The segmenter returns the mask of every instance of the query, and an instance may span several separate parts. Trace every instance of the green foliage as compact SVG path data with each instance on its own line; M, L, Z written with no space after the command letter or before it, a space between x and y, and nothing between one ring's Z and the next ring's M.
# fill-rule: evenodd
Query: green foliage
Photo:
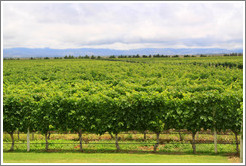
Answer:
M68 56L66 60L62 59L48 60L36 60L4 61L4 78L3 91L4 96L3 107L4 105L3 115L4 131L12 132L18 129L22 131L26 131L28 127L32 130L39 131L44 134L51 130L68 131L75 131L90 132L100 134L107 132L116 134L123 131L136 130L142 132L146 130L152 131L157 133L169 129L187 129L194 132L204 129L211 129L222 130L231 129L232 131L239 132L242 121L243 109L242 110L243 94L243 70L231 64L242 64L242 57L235 56L194 58L189 57L185 58L163 58L159 55L160 58L131 58L131 61L127 62L127 58L116 58L125 60L113 61L98 60L84 59L74 59ZM225 65L212 65L221 63Z

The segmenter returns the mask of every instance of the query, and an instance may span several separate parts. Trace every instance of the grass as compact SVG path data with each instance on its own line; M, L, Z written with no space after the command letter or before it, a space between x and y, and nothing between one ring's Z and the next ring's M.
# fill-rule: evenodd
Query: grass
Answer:
M122 152L140 152L149 153L153 152L155 140L149 140L145 142L140 142L135 140L131 141L119 141ZM114 140L98 140L96 141L91 141L87 144L83 142L83 148L85 152L103 152L107 153L114 152L116 149ZM164 153L175 153L177 152L187 154L192 154L193 152L192 147L190 143L171 142L171 144L160 144L158 147L157 152ZM49 148L51 151L62 152L64 151L75 152L79 150L79 142L71 140L49 140ZM236 153L236 146L233 144L218 144L217 146L219 155L222 155L230 153ZM201 154L210 154L208 155L214 154L214 144L196 144L197 152ZM30 146L31 152L44 152L45 146L45 140L34 140ZM22 141L17 141L15 145L15 152L26 152L26 142ZM3 143L3 149L6 153L10 148L12 144L7 144ZM24 144L17 144L22 143Z
M229 159L228 156L201 155L188 155L166 154L156 154L150 153L146 154L144 153L140 154L118 153L48 153L22 152L18 153L14 152L3 152L3 162L6 163L225 163L238 162L238 158Z

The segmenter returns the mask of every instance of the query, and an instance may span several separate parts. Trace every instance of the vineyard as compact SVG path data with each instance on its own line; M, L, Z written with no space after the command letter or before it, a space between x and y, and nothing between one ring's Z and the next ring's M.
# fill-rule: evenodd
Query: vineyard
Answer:
M120 151L119 138L120 133L136 131L140 133L151 132L155 134L154 152L160 144L160 134L172 130L190 132L193 153L196 153L196 133L208 131L212 133L215 147L217 143L216 132L233 132L237 143L241 130L243 115L243 56L237 56L233 57L227 56L225 57L199 57L177 58L123 58L81 59L50 59L28 60L4 60L3 65L3 130L10 135L12 145L9 150L14 150L14 134L18 131L23 133L36 132L44 135L45 142L45 150L49 149L48 139L49 131L78 133L79 150L82 151L83 134L87 133L102 135L107 133L115 136L115 148Z

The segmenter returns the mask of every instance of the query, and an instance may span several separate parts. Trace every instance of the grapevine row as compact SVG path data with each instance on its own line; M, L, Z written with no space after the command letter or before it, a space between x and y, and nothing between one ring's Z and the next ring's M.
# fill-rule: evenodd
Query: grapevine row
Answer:
M119 149L117 138L117 134L124 131L136 130L142 132L148 130L157 133L157 142L155 149L158 147L158 139L160 132L171 129L185 129L193 133L193 149L195 153L195 135L198 131L209 129L215 131L232 130L236 136L240 133L243 115L243 73L241 69L237 68L226 68L222 66L206 65L228 62L242 64L242 57L205 57L200 59L185 59L169 60L159 58L151 60L133 60L141 63L130 63L118 61L110 61L79 59L67 59L4 61L3 98L3 129L10 134L13 139L13 132L17 130L24 132L31 131L38 131L44 134L47 141L47 135L50 130L65 131L73 131L77 132L82 143L82 133L87 132L102 134L106 132L112 133L116 135L116 147ZM203 65L194 65L194 63L199 64ZM48 149L48 143L45 148ZM13 140L12 149L14 144Z

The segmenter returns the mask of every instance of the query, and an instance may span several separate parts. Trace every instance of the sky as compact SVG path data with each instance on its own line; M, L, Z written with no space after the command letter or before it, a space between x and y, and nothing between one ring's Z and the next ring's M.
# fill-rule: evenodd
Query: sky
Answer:
M13 48L17 47L36 48L45 48L45 47L57 49L74 48L104 48L125 50L143 48L221 48L232 49L243 48L243 34L245 2L215 3L202 2L192 3L185 2L165 3L163 2L159 3L148 2L142 3L138 2L134 3L88 3L67 3L18 3L2 2L2 11L3 48Z

